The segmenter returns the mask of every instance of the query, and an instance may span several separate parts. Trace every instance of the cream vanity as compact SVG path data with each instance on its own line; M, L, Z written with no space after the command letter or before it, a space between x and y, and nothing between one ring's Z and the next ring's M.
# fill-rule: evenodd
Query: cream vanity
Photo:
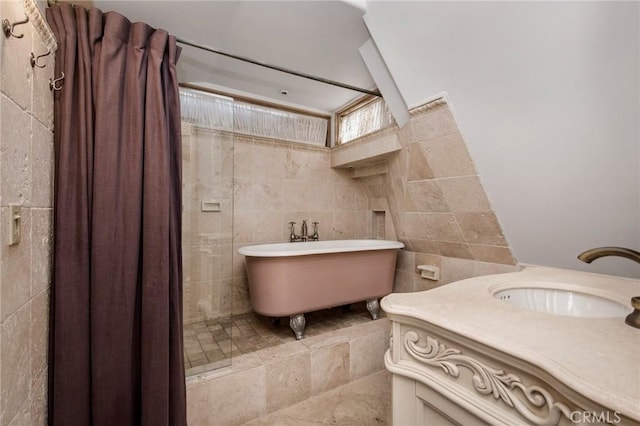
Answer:
M558 269L529 266L520 272L472 278L424 292L391 294L382 300L382 306L392 323L391 345L385 356L385 366L393 375L393 425L398 426L429 425L540 425L609 424L640 425L640 330L624 324L625 315L632 310L628 301L640 291L640 280L630 279Z

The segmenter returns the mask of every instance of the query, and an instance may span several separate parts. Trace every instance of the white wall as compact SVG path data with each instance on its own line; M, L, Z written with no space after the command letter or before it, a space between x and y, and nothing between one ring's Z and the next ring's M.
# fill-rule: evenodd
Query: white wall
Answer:
M447 92L486 190L519 262L630 276L640 276L640 266L626 259L604 258L587 265L575 260L576 255L586 249L603 245L618 245L640 250L640 2L411 2L369 1L365 21L374 40L407 104L412 107L443 91Z

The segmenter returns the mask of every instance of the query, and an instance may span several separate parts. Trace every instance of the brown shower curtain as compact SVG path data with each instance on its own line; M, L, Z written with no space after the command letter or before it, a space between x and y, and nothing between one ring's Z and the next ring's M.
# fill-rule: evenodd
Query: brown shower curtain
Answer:
M49 386L49 424L64 426L186 425L185 389L182 344L182 320L180 118L176 63L179 53L175 38L141 23L131 23L121 15L62 3L47 10L47 19L58 39L55 76L65 75L61 90L54 93L55 147L55 195L54 274L51 298Z

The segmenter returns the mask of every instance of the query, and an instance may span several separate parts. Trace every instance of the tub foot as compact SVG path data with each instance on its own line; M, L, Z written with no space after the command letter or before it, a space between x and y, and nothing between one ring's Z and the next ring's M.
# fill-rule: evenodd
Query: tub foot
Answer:
M367 300L366 305L367 309L369 312L373 320L374 320L378 319L379 311L380 311L380 307L378 299L377 298L375 299L371 299Z
M296 315L291 315L290 318L289 324L291 328L295 334L296 340L299 340L303 338L304 331L306 323L305 319L304 314L298 314Z

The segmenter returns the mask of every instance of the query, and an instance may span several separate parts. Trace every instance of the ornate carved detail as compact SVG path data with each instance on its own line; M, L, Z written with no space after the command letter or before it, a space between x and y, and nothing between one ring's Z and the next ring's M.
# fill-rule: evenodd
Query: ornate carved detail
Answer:
M331 151L329 150L331 149L323 146L304 144L302 143L271 139L267 137L259 136L244 135L233 132L234 140L255 145L270 145L280 147L284 147L295 150L302 151L325 152Z
M57 49L57 43L52 31L48 25L39 8L37 5L35 0L22 0L23 9L28 16L30 21L45 45L49 49L53 52Z
M445 97L441 97L433 100L424 104L411 109L409 112L411 116L415 116L431 110L433 110L447 105L447 101Z
M465 355L459 350L447 347L434 338L426 336L426 346L417 345L420 337L416 331L409 331L405 334L403 343L407 353L420 362L432 367L442 368L447 374L458 379L460 373L459 368L464 367L470 370L473 374L473 388L482 395L493 395L494 399L499 399L515 410L533 424L543 426L557 425L562 415L570 419L571 411L565 404L555 401L552 395L545 389L537 385L526 386L517 375L505 372L485 365L472 357ZM546 416L540 416L532 411L529 405L541 409L546 408Z

